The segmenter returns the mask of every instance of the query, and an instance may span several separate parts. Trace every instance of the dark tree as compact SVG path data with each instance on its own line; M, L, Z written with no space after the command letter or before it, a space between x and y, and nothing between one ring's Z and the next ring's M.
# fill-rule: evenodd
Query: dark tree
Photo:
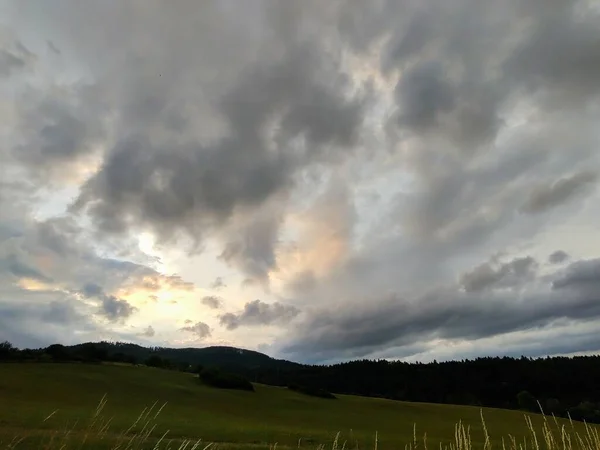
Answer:
M10 342L6 341L3 341L5 342L0 342L0 361L7 361L13 359L14 359L16 352L17 354L17 350Z
M68 361L73 359L73 357L68 349L64 346L60 344L52 344L43 351L47 354L55 361L61 362Z

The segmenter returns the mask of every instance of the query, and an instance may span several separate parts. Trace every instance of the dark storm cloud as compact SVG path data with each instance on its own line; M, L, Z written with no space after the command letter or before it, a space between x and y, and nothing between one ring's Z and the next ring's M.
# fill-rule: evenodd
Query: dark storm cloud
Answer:
M528 195L522 208L525 212L532 213L539 213L544 212L570 200L574 197L586 191L597 179L597 174L588 171L584 171L560 179L551 184L538 186Z
M223 305L223 301L220 297L214 296L206 296L202 298L201 302L205 305L212 309L220 309Z
M199 339L204 339L211 336L211 328L205 323L199 321L192 325L187 325L179 329L182 331L188 332L193 334Z
M220 316L220 324L229 330L233 330L239 327L244 326L278 325L288 323L296 317L300 312L296 307L277 302L270 304L257 300L245 304L243 311L236 313L227 313Z
M513 293L464 293L452 288L439 289L416 299L405 299L397 296L377 300L378 308L369 308L367 303L358 307L335 311L315 311L302 326L299 336L285 347L284 351L291 355L311 355L325 359L337 353L352 352L354 356L363 356L385 346L398 347L398 354L404 348L433 339L444 339L473 340L550 325L559 320L587 321L600 319L600 282L599 259L574 263L554 276L555 280L551 286L533 288L516 298Z

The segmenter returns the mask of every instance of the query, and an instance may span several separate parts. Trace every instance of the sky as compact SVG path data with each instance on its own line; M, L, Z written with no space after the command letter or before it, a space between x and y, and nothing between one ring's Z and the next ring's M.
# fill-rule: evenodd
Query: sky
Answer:
M289 0L199 1L117 0L0 0L0 251L0 338L23 348L104 340L173 347L237 346L300 362L329 363L362 357L426 361L501 355L536 357L600 352L600 195L600 8L591 1L539 0Z

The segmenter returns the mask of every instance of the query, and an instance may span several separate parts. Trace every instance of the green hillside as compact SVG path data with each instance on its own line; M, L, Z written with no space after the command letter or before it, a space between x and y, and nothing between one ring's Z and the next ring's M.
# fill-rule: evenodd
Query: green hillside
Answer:
M218 442L223 447L264 447L276 443L280 446L313 448L320 444L331 445L336 433L340 432L340 447L345 440L353 448L373 448L376 434L379 449L402 448L413 439L413 424L417 423L417 436L422 445L423 432L427 432L427 442L433 448L438 448L439 442L453 442L455 424L460 420L471 428L474 446L482 445L484 441L479 409L473 407L408 403L364 397L340 396L335 400L312 398L284 388L256 385L256 392L229 391L205 387L191 374L150 368L118 365L52 364L0 364L0 449L16 437L28 437L19 448L31 447L39 439L48 440L54 434L70 430L73 437L82 436L100 399L106 394L107 403L102 412L103 420L110 420L104 441L109 440L127 429L145 408L157 402L151 417L160 405L166 404L155 421L157 425L150 435L156 439L168 430L168 438L201 438L205 442ZM483 410L492 443L499 445L502 437L511 434L520 440L529 433L521 412L490 409ZM537 428L542 425L542 416L535 416L532 421Z

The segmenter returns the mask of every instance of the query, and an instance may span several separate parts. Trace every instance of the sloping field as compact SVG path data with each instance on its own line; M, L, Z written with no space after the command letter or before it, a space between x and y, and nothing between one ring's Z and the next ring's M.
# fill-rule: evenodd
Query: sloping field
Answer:
M0 368L0 448L19 442L16 448L48 447L59 448L63 445L79 448L84 439L87 447L114 447L117 437L126 432L126 437L148 435L147 448L167 432L161 444L177 448L183 439L202 440L202 449L206 443L215 443L222 448L267 448L276 442L278 447L313 448L322 444L330 448L339 431L338 447L351 448L374 448L376 444L380 449L404 449L406 444L414 443L414 427L416 423L417 448L425 447L424 432L428 448L439 449L439 443L447 444L455 441L455 425L460 421L470 428L473 447L483 447L485 440L479 408L401 402L353 396L338 396L337 400L313 398L283 388L255 385L256 392L227 391L202 386L191 374L142 367L107 365L60 364L2 364ZM492 446L498 448L502 446L502 436L506 439L506 448L510 447L509 434L521 443L526 436L533 442L523 413L493 409L482 409ZM543 416L533 415L532 420L541 448ZM566 424L569 431L585 434L584 425L560 421L559 425ZM106 403L95 419L97 406L104 396ZM146 407L146 413L133 428L129 429ZM557 429L553 420L549 418L550 427ZM131 446L141 445L134 437ZM555 435L561 448L559 430Z

